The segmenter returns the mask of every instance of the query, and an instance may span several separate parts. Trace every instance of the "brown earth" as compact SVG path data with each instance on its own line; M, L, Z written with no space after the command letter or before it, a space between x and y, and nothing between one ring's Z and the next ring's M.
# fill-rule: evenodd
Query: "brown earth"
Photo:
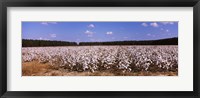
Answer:
M45 63L43 64L36 61L31 61L33 62L23 62L22 67L22 76L177 76L178 74L178 72L126 72L128 73L116 72L112 73L108 71L101 72L99 71L95 71L94 73L90 72L85 72L69 71L68 70L61 68L56 68L52 66L51 66L47 63Z

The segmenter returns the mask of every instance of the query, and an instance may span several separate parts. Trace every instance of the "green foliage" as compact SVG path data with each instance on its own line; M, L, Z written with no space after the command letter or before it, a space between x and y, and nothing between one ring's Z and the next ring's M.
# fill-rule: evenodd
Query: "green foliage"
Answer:
M90 45L178 45L178 38L170 38L166 39L155 40L151 40L137 41L119 41L105 42L80 42L79 45L83 46L87 45L85 46Z
M60 41L56 41L42 40L33 40L23 39L22 42L22 47L37 47L52 46L75 46L78 44L75 42L70 42Z
M168 39L152 40L135 41L119 41L103 42L81 42L78 44L75 42L58 41L42 40L33 40L23 39L22 42L22 47L37 47L52 46L77 46L77 45L81 46L85 46L100 45L178 45L178 38L168 38Z

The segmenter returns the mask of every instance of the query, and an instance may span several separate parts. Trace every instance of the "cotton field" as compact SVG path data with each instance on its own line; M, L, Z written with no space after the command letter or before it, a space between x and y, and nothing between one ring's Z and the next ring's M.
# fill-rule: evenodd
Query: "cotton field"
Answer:
M177 72L178 70L178 46L174 45L168 46L77 46L55 47L34 47L22 48L22 63L26 62L37 61L40 63L47 63L51 66L62 68L69 71L86 72L104 71L108 70L109 71L116 71L124 73L127 72L138 72L142 71L147 72Z

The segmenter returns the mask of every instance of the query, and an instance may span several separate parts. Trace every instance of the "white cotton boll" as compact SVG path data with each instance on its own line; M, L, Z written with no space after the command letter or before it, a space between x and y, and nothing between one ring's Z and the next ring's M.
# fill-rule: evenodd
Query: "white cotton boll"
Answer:
M28 48L22 48L22 61L25 62L29 62L37 60L42 63L46 62L53 66L67 66L71 67L77 66L78 63L82 68L84 70L90 69L92 72L98 70L99 66L103 66L107 69L112 68L112 66L117 66L115 67L119 69L123 69L127 71L134 71L134 69L131 69L130 66L134 66L148 70L151 64L160 68L167 69L178 66L178 50L177 46L155 46L157 47L151 46L82 46L80 47L40 47L34 48L36 47ZM55 61L56 63L57 61L58 65L56 65Z

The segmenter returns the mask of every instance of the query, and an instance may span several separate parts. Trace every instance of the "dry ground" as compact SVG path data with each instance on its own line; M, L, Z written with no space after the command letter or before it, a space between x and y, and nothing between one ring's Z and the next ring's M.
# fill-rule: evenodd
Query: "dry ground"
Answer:
M89 72L83 72L69 71L65 69L61 68L54 68L54 67L49 65L48 63L43 64L36 62L38 61L35 61L31 62L24 62L22 65L22 76L177 76L178 74L178 72L153 72L155 73L149 72L130 72L126 73L118 72L113 73L109 72L101 72L97 71L93 73Z

